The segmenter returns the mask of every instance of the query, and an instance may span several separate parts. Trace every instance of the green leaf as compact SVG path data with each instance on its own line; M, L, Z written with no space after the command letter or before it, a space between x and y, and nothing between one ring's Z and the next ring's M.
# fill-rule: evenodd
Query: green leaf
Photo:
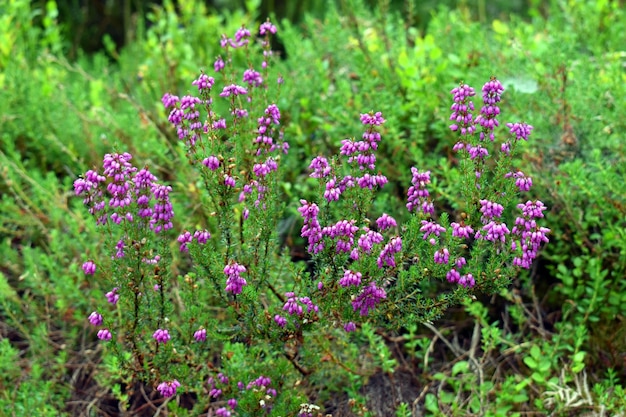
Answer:
M460 373L465 373L468 371L469 367L469 363L466 361L461 361L456 363L455 363L452 368L452 376L456 375Z
M536 345L533 345L530 350L530 354L532 357L537 359L542 357L541 349Z
M536 369L538 365L534 358L528 357L524 357L523 362L531 369Z
M8 282L4 274L0 272L0 299L6 300L19 301L16 293L12 286Z
M542 374L535 372L531 374L531 378L536 382L538 383L542 383L545 382L545 378Z
M425 402L424 405L426 409L427 410L433 413L437 413L439 410L438 401L435 395L431 393L428 393L425 398Z
M504 23L501 21L497 19L495 19L492 24L493 31L501 35L505 35L508 34L509 30L508 26Z
M454 401L456 396L452 393L447 392L445 391L441 391L440 394L440 399L442 403L447 404L452 404Z
M575 354L574 354L572 358L573 362L583 362L585 358L586 354L586 352L582 351L580 351Z

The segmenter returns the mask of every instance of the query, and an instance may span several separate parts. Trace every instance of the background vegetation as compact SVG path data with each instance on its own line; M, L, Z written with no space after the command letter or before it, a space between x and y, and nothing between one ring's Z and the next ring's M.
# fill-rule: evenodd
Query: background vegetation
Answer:
M314 192L305 170L312 156L334 152L346 132L359 132L358 113L381 110L387 119L378 166L392 182L377 204L400 219L412 164L433 171L435 192L445 197L441 209L460 205L455 187L459 175L452 149L456 139L447 130L451 90L461 80L475 86L495 74L506 86L503 108L511 118L520 117L536 127L521 168L533 176L535 195L550 207L551 242L528 274L520 275L509 290L495 297L470 301L435 323L403 323L398 333L364 328L358 337L344 339L345 354L338 363L320 364L319 380L305 381L292 389L291 397L313 402L332 415L532 415L623 415L626 408L626 276L626 118L626 16L619 1L555 1L526 3L522 14L515 4L492 11L482 3L461 2L427 10L402 2L345 2L310 2L310 10L285 11L279 26L280 71L286 76L279 104L291 152L284 162L290 169L283 188L287 208L285 243L295 261L302 258L303 244L298 235L296 202ZM139 387L130 387L120 378L113 354L103 349L85 318L105 289L85 278L80 267L104 243L78 199L73 198L72 182L114 149L128 151L173 187L178 202L174 230L202 222L195 180L159 101L164 92L186 91L200 68L212 67L221 33L231 34L243 24L264 21L268 12L253 0L230 10L218 10L195 1L151 5L138 13L131 6L132 23L123 27L132 33L122 43L103 35L101 50L85 53L77 21L60 20L61 7L54 2L7 1L0 5L0 409L9 415L154 415ZM233 369L243 369L251 359L235 344L223 347L234 356ZM193 398L170 404L170 415L184 415ZM173 269L186 273L183 260L173 259Z

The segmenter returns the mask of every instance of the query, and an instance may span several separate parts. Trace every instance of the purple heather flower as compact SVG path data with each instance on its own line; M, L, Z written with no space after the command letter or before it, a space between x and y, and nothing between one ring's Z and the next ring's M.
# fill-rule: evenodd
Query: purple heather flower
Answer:
M82 268L85 274L88 275L94 275L96 271L96 264L92 261L88 261L84 263L83 262Z
M269 157L264 163L258 164L258 163L254 165L253 170L254 174L258 177L264 177L269 174L269 173L278 169L278 166L276 162L273 158Z
M245 109L235 109L231 111L231 114L236 118L244 118L248 116L248 111Z
M242 42L251 36L251 34L249 30L243 26L241 28L236 31L234 40L241 46L243 45Z
M438 264L448 264L449 260L449 252L447 248L443 248L435 252L434 257L434 262Z
M359 229L355 224L355 220L342 220L333 225L322 228L322 235L328 236L332 239L337 239L336 246L337 252L349 253L351 251L354 240L354 235Z
M195 115L195 108L197 104L202 104L202 100L197 97L189 95L181 97L180 106L180 110L189 110L189 112L185 112L183 118L188 120L197 118Z
M361 114L360 117L362 124L366 125L375 126L379 126L383 124L386 120L382 117L382 113L381 112L377 112L375 113L371 112L369 113Z
M172 124L176 126L180 126L182 124L184 117L184 111L179 108L174 107L170 112L170 113L168 117L168 121ZM178 137L182 139L180 133Z
M90 170L85 173L85 178L79 178L75 180L74 185L75 195L78 196L84 193L90 193L94 190L98 188L98 184L106 181L106 177L103 176L92 170ZM86 206L88 203L87 201L83 201Z
M305 200L299 200L302 205L298 210L302 216L305 220L309 220L316 219L318 214L320 210L316 203L310 203Z
M365 233L360 236L358 240L358 245L360 249L364 252L368 254L372 251L373 245L381 243L384 240L383 235L377 232L364 228Z
M261 68L264 69L266 69L268 66L268 62L267 60L263 60L261 64ZM269 53L265 53L268 51L264 51L263 56L264 54L264 57L271 56L273 55L270 50Z
M328 182L325 187L326 187L326 189L324 193L324 198L329 202L334 201L338 201L340 196L342 192L341 188L337 186L337 184L336 177L332 177Z
M225 407L221 407L216 410L216 414L214 414L218 417L231 417L231 412Z
M260 35L263 36L267 34L276 34L277 30L276 26L275 26L271 23L269 19L268 20L260 25L259 32Z
M97 334L98 339L105 341L107 341L111 340L112 336L111 332L107 329L102 329L98 331Z
M499 204L485 199L481 199L480 202L481 206L480 211L482 214L482 218L483 222L486 222L486 219L498 218L502 215L504 208L503 206Z
M393 227L397 227L397 223L396 222L392 217L385 213L383 213L376 221L377 225L380 230L385 230Z
M157 343L162 343L164 344L168 342L171 338L170 334L169 334L168 330L164 329L157 329L153 334L153 338L155 339Z
M447 272L446 277L447 281L451 283L458 283L461 277L459 272L454 268L451 269L451 270Z
M464 275L459 278L458 283L464 287L468 288L472 288L475 284L475 280L471 273L466 275Z
M283 328L285 327L287 323L287 319L284 317L278 314L277 314L274 316L274 320L279 327Z
M242 293L243 286L247 285L247 281L239 274L246 272L246 267L235 262L231 261L229 264L224 267L224 274L229 278L227 278L225 291L233 293L235 295Z
M470 159L474 160L475 159L485 159L489 154L488 150L481 145L473 146L469 146L468 144L467 149L467 150L470 156Z
M218 372L218 378L221 383L227 385L229 381L229 378L227 376L220 372L219 374Z
M303 313L303 307L298 304L296 296L293 292L288 292L284 295L288 298L283 307L283 311L286 311L288 314L301 316Z
M202 328L196 331L195 331L193 336L194 338L197 342L202 342L206 341L207 333L206 329Z
M475 237L477 239L482 239L494 242L498 241L505 242L506 236L511 233L506 224L499 222L491 221L483 227L481 231L476 232Z
M153 208L154 212L150 222L150 228L157 234L162 231L171 229L173 225L171 220L174 215L173 207L169 199L169 194L173 189L169 186L155 184L152 188L152 193L156 201Z
M515 136L516 141L523 140L527 141L534 127L525 123L507 123L506 126L510 129L510 133Z
M202 164L209 168L210 170L214 171L218 169L220 164L219 159L215 156L211 155L203 160Z
M440 236L441 233L447 231L444 227L438 224L433 221L421 220L422 227L420 229L421 232L424 232L423 239L427 240L430 235L433 234L436 236Z
M112 208L120 208L131 205L132 200L132 196L130 192L130 185L131 187L130 176L138 170L129 162L132 158L130 153L116 154L106 154L103 160L104 176L113 179L107 186L107 191L112 195L108 205Z
M215 61L214 64L214 68L215 72L220 72L225 67L225 63L221 57L222 56L218 56Z
M361 284L362 274L359 272L354 272L350 270L346 270L343 277L339 280L339 284L343 287L348 287L352 285L354 286L358 286Z
M265 110L264 112L266 116L265 121L265 125L268 126L270 125L269 121L276 125L279 125L281 116L280 111L277 105L275 104L270 104Z
M352 305L354 310L355 311L359 310L361 316L365 316L368 315L369 311L374 309L377 304L381 302L381 300L386 298L386 293L383 288L378 288L373 280L370 284L363 288L360 294L352 301Z
M143 190L150 190L153 184L157 179L147 168L143 168L136 173L133 179L136 189Z
M518 204L516 208L520 209L525 217L534 218L544 218L543 211L548 208L540 201L538 200L534 202L528 201L523 204Z
M212 388L209 392L209 396L213 398L217 398L222 394L222 390L217 388Z
M511 177L515 178L515 184L520 191L529 191L532 186L532 178L527 176L521 171L514 172L516 173L510 172L505 174L505 178L511 178Z
M319 307L313 303L311 299L308 297L300 297L299 299L300 303L301 303L307 307L307 313L315 312L316 314L319 310Z
M124 239L120 239L116 244L116 255L114 255L118 258L122 258L125 256L125 252L124 250L126 245Z
M231 176L226 174L224 176L224 185L229 187L234 188L236 185L235 179Z
M477 116L475 122L481 125L483 129L480 134L480 140L483 141L487 132L491 141L495 141L493 130L500 125L496 117L500 114L500 109L497 104L501 101L501 94L503 93L504 89L501 83L493 76L492 79L484 85L482 89L484 106L481 108L480 115Z
M458 269L460 269L468 263L464 257L460 257L456 260L455 264Z
M91 313L88 318L90 323L94 326L98 326L102 325L103 321L103 316L95 311Z
M197 243L202 245L207 243L206 242L211 238L211 234L206 230L198 230L194 232L194 238L197 242Z
M112 213L110 217L113 222L118 225L125 219L129 222L131 222L132 224L133 218L132 213L128 212L124 216L120 216L120 214L118 213Z
M162 98L162 102L165 108L167 109L171 107L175 107L177 103L181 102L180 101L179 97L172 95L169 93L165 93Z
M317 216L319 212L319 207L314 203L309 203L305 200L300 200L301 206L298 210L304 219L304 223L301 232L301 236L307 238L309 244L308 248L309 252L315 254L324 249L322 229L318 221Z
M172 380L174 381L168 381L160 383L157 387L157 390L162 396L167 398L175 395L178 387L180 387L180 383L176 380Z
M260 376L254 380L248 383L247 388L248 389L252 389L253 387L257 387L265 389L271 385L271 379L268 377L262 375Z
M186 231L185 231L180 235L178 236L177 240L180 244L179 250L182 252L188 252L188 244L192 242L193 238L193 237L190 232Z
M230 39L224 34L222 34L220 40L220 46L227 49L228 45L229 47Z
M342 145L340 149L340 154L343 155L350 156L358 152L358 149L356 144L357 143L350 139L345 139L341 141Z
M451 92L454 97L454 103L451 107L452 113L449 119L454 122L450 127L451 131L456 131L460 129L461 136L471 135L475 130L476 128L473 120L472 111L474 111L474 104L469 98L475 96L475 90L467 85L462 83L459 87L455 87Z
M105 295L107 299L108 302L113 305L117 304L118 301L120 296L117 293L117 292L119 288L118 287L114 287L111 291L106 293Z
M228 97L232 95L236 96L239 95L244 95L248 94L248 91L244 87L233 84L230 85L225 87L224 87L222 92L220 93L220 97Z
M466 150L470 145L462 141L459 141L454 145L452 149L454 152L458 152L462 150Z
M260 87L263 83L263 79L260 73L252 69L247 69L244 73L243 78L243 82L248 83L249 86Z
M513 264L528 269L531 267L532 261L536 258L539 249L542 244L548 242L547 234L550 233L550 229L538 226L535 219L544 217L543 212L546 208L540 200L534 202L528 201L524 204L520 204L517 206L523 213L523 217L516 218L512 233L515 237L519 239L521 244L521 256L514 257ZM514 240L511 245L512 250L517 250L517 245Z
M372 189L376 186L383 187L389 180L383 175L371 175L366 173L361 177L357 177L356 180L359 187L363 189L366 188Z
M474 233L474 231L470 225L466 225L462 220L461 223L452 222L451 224L452 230L452 234L454 237L470 239L470 235Z
M238 403L236 399L234 398L232 398L227 401L228 406L233 410L237 407Z
M220 129L226 129L227 125L226 124L226 120L223 118L220 119L215 121L214 121L212 125L212 128L217 130Z
M511 144L508 140L507 142L502 143L501 148L501 153L502 151L505 155L509 156L511 151Z
M359 165L359 168L362 170L366 168L366 167L371 170L375 170L376 155L372 154L359 154L356 156L356 160ZM351 162L350 159L352 159L351 157L348 162Z
M429 193L426 187L431 182L430 177L430 171L420 172L414 167L411 168L412 176L412 185L407 192L408 202L406 206L409 211L413 211L416 208L420 208L424 214L434 214L434 206L429 197Z
M331 238L344 237L350 237L354 235L359 228L355 225L356 220L340 220L335 224L331 226L323 227L323 234Z
M397 236L392 238L389 241L382 250L377 260L377 264L379 268L383 268L385 265L391 267L395 267L396 265L394 255L402 250L402 242L401 237Z
M199 78L193 81L192 84L198 87L199 92L201 92L205 90L211 89L214 83L214 78L212 77L207 76L206 74L202 73L199 77Z
M347 332L353 332L356 330L356 326L355 323L351 322L349 322L344 325L344 330Z
M331 172L331 168L329 164L327 159L321 156L318 156L314 158L308 168L313 171L310 175L310 177L315 178L323 178L328 176Z

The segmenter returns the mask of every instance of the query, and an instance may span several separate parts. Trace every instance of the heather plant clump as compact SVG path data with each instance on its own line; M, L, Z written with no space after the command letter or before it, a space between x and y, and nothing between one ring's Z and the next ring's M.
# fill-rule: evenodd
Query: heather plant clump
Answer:
M507 123L506 139L492 150L498 133L502 85L494 77L483 86L483 106L475 118L474 89L464 84L452 90L453 99L450 129L460 136L454 150L459 154L464 206L456 213L437 212L438 203L430 191L431 172L413 167L406 206L411 218L404 225L385 212L375 213L373 201L389 179L377 170L377 151L383 138L385 118L379 111L359 115L364 130L359 139L343 139L338 155L318 155L309 163L310 175L320 183L316 200L300 200L301 234L311 261L306 267L281 254L276 233L285 208L280 191L281 167L289 148L281 129L281 113L275 101L283 79L272 72L270 39L278 30L268 21L261 25L257 39L243 26L232 38L222 37L223 55L214 60L213 77L203 72L191 84L198 92L180 97L167 92L162 100L190 164L195 167L206 196L202 203L208 220L202 227L180 231L176 240L179 253L194 266L180 277L172 277L172 188L159 182L149 169L132 166L130 153L105 155L102 174L90 170L73 185L95 220L111 237L108 258L86 260L83 266L84 273L104 278L110 289L94 312L84 312L99 338L119 356L126 376L150 383L157 394L168 399L182 392L195 392L201 398L196 406L222 416L298 412L309 416L316 405L289 405L295 394L281 396L281 388L297 386L288 382L315 373L315 368L305 370L294 355L283 355L282 351L307 350L319 363L323 351L315 346L318 335L356 333L366 323L393 329L442 316L447 308L475 293L491 294L503 289L521 268L529 268L550 231L540 224L546 207L541 202L518 198L533 185L530 178L512 166L519 143L528 139L533 126L522 123ZM290 377L283 366L270 367L259 361L244 371L233 366L231 350L258 354L263 345L273 348L259 356L278 363L287 356L294 376ZM233 66L233 55L242 53L249 65L242 72Z

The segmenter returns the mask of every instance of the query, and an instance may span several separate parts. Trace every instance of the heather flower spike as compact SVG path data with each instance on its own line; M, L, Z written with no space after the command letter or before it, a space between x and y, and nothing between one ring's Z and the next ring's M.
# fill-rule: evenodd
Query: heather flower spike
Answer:
M227 277L225 292L230 292L234 295L240 294L244 286L247 285L245 278L241 277L242 273L246 272L246 267L235 262L232 262L224 267L224 273Z
M166 381L161 383L157 386L157 390L162 396L167 398L175 395L177 391L177 388L179 388L181 384L177 380L173 380L171 381Z
M449 128L453 131L460 131L461 137L467 136L473 134L476 129L473 118L474 105L470 98L475 96L475 90L471 87L462 83L451 91L451 93L454 97L454 103L451 107L452 113L449 119L454 122Z
M171 338L170 334L169 334L168 330L162 329L158 329L154 332L153 337L157 343L161 343L164 344L168 342Z

